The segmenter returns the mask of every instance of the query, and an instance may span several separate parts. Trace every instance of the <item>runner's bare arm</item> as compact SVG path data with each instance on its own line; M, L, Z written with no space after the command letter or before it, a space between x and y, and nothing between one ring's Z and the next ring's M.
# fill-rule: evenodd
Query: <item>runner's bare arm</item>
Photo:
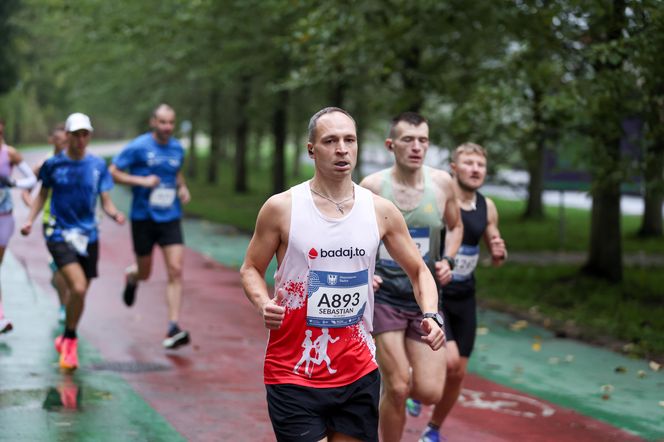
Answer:
M454 258L456 255L463 239L463 225L452 179L448 172L444 171L436 170L435 175L436 182L439 186L439 190L444 197L444 208L443 217L446 228L445 240L443 256ZM452 276L452 270L448 261L444 259L436 263L436 276L439 282L443 286L451 282Z
M101 206L105 213L117 223L121 225L125 223L125 217L123 213L117 209L110 196L109 192L102 192L100 195L101 202Z
M487 209L487 226L484 235L484 240L492 258L492 264L495 266L501 266L507 258L507 251L505 243L500 234L498 227L498 212L494 202L490 199L486 197Z
M23 202L27 207L31 206L33 202L32 193L35 189L35 187L29 190L27 189L23 190L21 197ZM42 166L45 160L43 160L32 168L35 177L38 177Z
M136 175L132 175L117 168L118 167L114 164L109 165L109 170L115 182L120 184L124 184L132 186L148 187L149 188L156 187L160 181L159 177L155 175L141 176Z
M368 189L372 191L374 194L379 195L380 193L380 188L382 184L382 177L380 173L374 173L369 175L362 180L359 185ZM372 284L374 292L378 290L383 281L381 277L375 274L373 274Z
M291 201L290 192L284 192L268 199L259 212L254 233L246 252L244 261L240 270L242 285L247 297L262 317L266 328L271 329L278 329L283 321L285 310L280 304L285 294L281 288L273 299L269 297L267 285L265 281L265 273L272 258L276 253L279 263L283 257L287 241L287 233L290 223L290 213Z
M183 172L179 170L176 177L176 181L178 196L182 204L187 204L191 200L191 196L188 188L186 182Z
M9 146L8 149L10 163L17 168L23 177L18 179L11 179L11 186L23 189L31 189L36 184L37 180L35 175L30 167L23 159L22 155L13 147Z
M48 195L49 189L42 187L30 208L30 211L27 218L20 231L22 235L26 236L31 233L32 225L37 216L42 209L44 205Z
M436 285L430 271L418 251L410 235L404 219L400 211L390 201L374 195L374 201L381 238L390 254L406 273L411 281L416 300L422 312L438 312L438 293ZM437 325L433 319L429 318L422 321L428 325L422 327L428 336L422 337L423 341L429 344L432 349L437 350L443 345L445 339L443 330Z

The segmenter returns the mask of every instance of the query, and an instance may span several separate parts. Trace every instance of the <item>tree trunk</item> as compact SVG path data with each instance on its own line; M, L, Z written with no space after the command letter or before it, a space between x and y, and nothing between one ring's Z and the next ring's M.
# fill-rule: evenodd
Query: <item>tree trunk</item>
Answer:
M254 129L252 137L253 141L250 148L251 152L251 166L252 170L260 170L263 163L261 158L262 152L262 142L264 137L262 131Z
M291 176L295 178L299 177L300 174L302 153L306 150L306 137L303 131L301 134L295 135L293 141L294 145L292 171Z
M644 208L644 212L641 225L638 234L643 237L659 237L663 236L663 225L662 206L664 202L664 140L658 140L658 142L650 147L646 153L644 177L645 183Z
M368 120L367 115L367 100L364 93L361 91L356 94L355 118L357 125L357 134L358 148L356 165L353 172L353 179L357 184L362 180L363 176L362 170L363 166L362 156L363 142L365 132L365 128Z
M280 193L286 189L285 153L287 132L287 122L289 94L288 90L283 90L278 93L277 102L273 117L274 154L273 173L273 194Z
M189 135L189 146L187 172L187 176L192 179L196 179L198 174L197 153L196 139L197 117L196 112L192 113L190 132Z
M404 63L404 68L401 74L404 91L402 95L406 101L400 104L404 110L415 112L419 112L424 104L423 82L421 78L420 63L421 50L419 46L414 46L408 51L402 54Z
M249 102L250 92L250 84L251 80L248 76L240 79L240 91L237 98L236 113L237 111L237 120L235 132L236 147L235 156L235 174L234 191L238 193L245 193L248 191L246 163L247 163L247 143L249 128L249 120L247 114L247 107Z
M622 252L620 198L620 180L611 180L601 185L594 193L591 214L590 248L588 260L583 269L585 273L611 281L618 282L622 280ZM620 146L616 142L616 149Z
M330 95L329 99L333 106L343 108L345 97L346 85L345 81L341 80L336 80L332 85L332 90L330 91Z
M218 109L220 94L218 89L214 88L210 93L210 113L209 117L210 131L210 144L207 175L207 184L216 184L218 181L218 167L220 146L221 130L218 115Z
M544 207L542 198L542 194L544 189L544 166L545 138L544 123L541 112L541 92L538 88L533 88L533 98L532 103L534 130L535 150L528 159L527 163L529 176L527 205L523 217L529 219L540 219L544 218Z
M624 102L625 92L620 86L621 75L620 71L621 63L615 62L608 63L599 62L595 65L596 83L602 84L601 80L611 86L611 93L608 99L599 103L599 112L594 115L597 121L609 122L615 127L608 127L595 123L592 135L596 143L595 168L593 175L592 191L593 201L591 215L591 225L588 261L582 269L585 273L614 282L622 281L623 273L620 199L621 195L620 187L622 179L620 142L623 134L620 118ZM601 43L620 42L625 22L625 0L614 0L606 39Z

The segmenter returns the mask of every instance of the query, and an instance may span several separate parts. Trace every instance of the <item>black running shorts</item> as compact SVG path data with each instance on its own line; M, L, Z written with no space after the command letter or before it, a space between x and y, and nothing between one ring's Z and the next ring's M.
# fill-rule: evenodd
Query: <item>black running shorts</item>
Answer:
M442 303L442 307L446 328L446 337L448 341L455 341L459 349L460 356L465 357L470 357L473 349L476 336L477 321L476 302L475 296L459 297L445 297Z
M131 224L134 249L135 254L140 257L150 255L155 244L157 244L162 247L170 245L183 244L183 236L181 226L181 219L160 223L150 220L132 220Z
M65 242L47 242L47 247L58 269L60 269L68 264L77 263L81 265L85 275L88 280L92 279L98 276L97 265L99 255L98 242L88 243L87 248L87 256L82 256L77 253L74 248Z
M317 442L324 438L331 432L338 432L365 441L378 442L378 408L380 389L380 377L379 370L375 370L347 386L334 388L316 388L285 384L266 385L269 415L278 442Z

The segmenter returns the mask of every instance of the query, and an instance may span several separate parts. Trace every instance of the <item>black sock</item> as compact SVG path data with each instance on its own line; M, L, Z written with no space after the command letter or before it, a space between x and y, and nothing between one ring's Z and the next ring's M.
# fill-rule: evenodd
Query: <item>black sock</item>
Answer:
M176 321L169 321L169 325L168 332L169 336L172 336L181 331Z
M428 425L428 427L436 431L439 431L440 427L440 425L437 425L431 422L429 422Z
M75 339L77 338L77 334L75 329L71 329L65 328L65 330L63 336L65 338Z

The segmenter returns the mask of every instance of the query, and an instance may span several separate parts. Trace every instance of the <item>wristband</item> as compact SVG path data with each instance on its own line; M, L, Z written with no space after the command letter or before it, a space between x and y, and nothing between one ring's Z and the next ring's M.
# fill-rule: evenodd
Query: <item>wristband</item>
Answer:
M454 270L455 266L455 259L449 256L446 255L441 258L449 263L450 270Z

